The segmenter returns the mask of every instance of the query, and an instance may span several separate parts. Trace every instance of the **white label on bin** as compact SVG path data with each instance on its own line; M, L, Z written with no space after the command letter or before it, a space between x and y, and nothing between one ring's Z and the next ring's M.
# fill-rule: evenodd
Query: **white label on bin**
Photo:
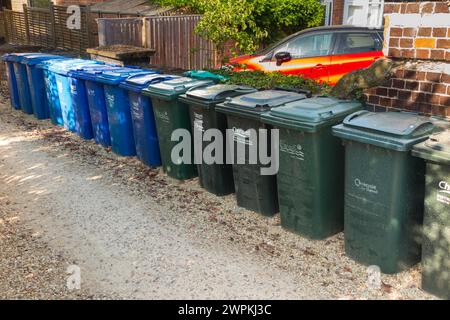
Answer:
M233 131L233 140L238 143L252 146L253 144L253 142L250 138L252 129L245 130L240 128L233 127L232 129Z
M293 158L302 161L304 161L304 154L303 147L299 144L288 144L282 141L280 141L280 152L286 153L290 155Z
M369 184L362 181L358 178L357 177L354 181L354 185L359 189L362 191L375 194L378 194L379 192L376 185Z
M450 203L450 183L449 183L445 181L440 181L438 185L439 189L437 196L437 201L444 204L449 205Z
M194 117L194 123L193 121L194 127L194 129L201 132L204 132L203 125L203 114L193 113Z
M165 122L169 122L170 120L169 116L167 111L164 111L154 110L155 112L155 116L159 119Z
M70 84L70 89L71 93L76 93L77 90L75 85L74 84Z

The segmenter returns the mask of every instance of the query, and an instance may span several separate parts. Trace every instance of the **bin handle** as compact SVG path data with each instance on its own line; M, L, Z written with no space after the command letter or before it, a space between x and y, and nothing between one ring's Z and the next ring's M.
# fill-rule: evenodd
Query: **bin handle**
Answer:
M350 124L351 121L360 116L364 114L370 113L369 112L365 110L361 110L351 114L346 117L343 122L345 124Z
M328 111L327 111L317 114L321 117L324 118L328 118L333 116L334 114L332 110Z
M209 86L211 84L207 84L203 83L205 84L196 85L188 89L186 92L187 93L189 92L200 88Z
M251 93L255 92L255 89L251 87L240 86L235 90L234 90L235 92L244 93L244 94L247 93Z
M276 90L285 91L297 93L301 94L305 94L307 98L311 98L312 96L312 92L309 90L296 88L294 87L283 87L277 86L273 88Z

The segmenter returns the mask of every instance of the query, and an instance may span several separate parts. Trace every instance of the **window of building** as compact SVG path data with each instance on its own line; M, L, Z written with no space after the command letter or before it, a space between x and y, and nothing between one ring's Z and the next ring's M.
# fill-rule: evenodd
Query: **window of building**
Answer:
M357 25L355 26L377 27L381 27L383 23L383 18L384 0L346 0L344 8L344 24Z

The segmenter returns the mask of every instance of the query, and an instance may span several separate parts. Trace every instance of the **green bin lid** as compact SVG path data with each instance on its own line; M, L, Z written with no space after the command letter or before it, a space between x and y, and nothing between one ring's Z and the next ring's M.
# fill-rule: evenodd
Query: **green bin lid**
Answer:
M356 101L342 100L330 97L313 97L315 98L301 100L288 103L282 106L273 109L267 113L262 115L262 121L276 126L302 130L311 132L315 131L324 126L334 124L341 121L346 116L354 112L362 109L362 104Z
M250 87L237 85L219 84L215 85L206 85L188 90L185 95L180 96L180 100L189 104L199 105L204 107L208 107L219 103L225 101L227 98L250 93L258 91L255 89Z
M215 110L228 114L236 115L249 118L260 118L260 115L268 111L272 108L278 107L290 102L306 99L305 95L289 91L277 90L264 90L232 98L228 98L222 103L217 106Z
M435 126L430 118L409 113L397 112L378 112L360 111L347 116L341 124L333 127L333 134L341 138L374 145L398 151L407 151L411 150L412 146L425 140L434 132Z
M432 135L426 141L414 146L412 153L413 155L424 159L430 161L436 162L442 164L450 165L450 130L446 130Z
M211 85L215 83L210 80L200 80L187 77L180 77L171 80L165 81L158 83L149 85L148 88L142 90L142 93L145 95L158 97L164 99L170 100L175 98L193 88L206 85Z

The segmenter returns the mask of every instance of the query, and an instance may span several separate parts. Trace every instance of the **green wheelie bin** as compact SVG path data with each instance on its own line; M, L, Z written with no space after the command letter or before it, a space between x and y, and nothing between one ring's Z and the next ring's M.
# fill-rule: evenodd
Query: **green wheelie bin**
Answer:
M203 157L203 153L207 151L212 142L202 138L204 134L212 133L210 129L215 129L219 130L222 137L226 136L227 123L226 116L222 113L216 112L215 108L217 104L224 102L226 98L233 97L258 91L253 88L235 85L221 84L199 87L189 91L185 94L180 96L179 100L189 106L190 118L194 137L198 137L199 140L194 140L194 149L197 150L196 155L196 163L201 187L216 195L221 196L229 194L234 192L234 186L232 168L231 164L227 164L224 157L221 159L208 159L217 161L213 163L207 163L208 160ZM223 142L222 156L226 155L226 146ZM219 155L214 152L214 157ZM202 148L197 148L199 144Z
M339 125L333 127L333 134L343 139L345 147L345 203L344 216L345 250L347 255L362 264L379 266L383 273L397 273L419 262L421 255L421 227L423 219L425 161L411 155L411 150L414 145L427 139L436 128L429 118L403 112L375 112L361 111L350 115Z
M189 113L189 109L184 102L179 101L179 96L196 87L215 84L210 80L198 80L186 77L181 77L174 79L150 85L148 88L142 90L142 94L151 98L160 148L163 170L171 177L180 180L190 179L197 176L196 166L194 163L193 141ZM180 141L171 141L172 133L178 129L183 129L189 132L191 139L191 159L187 162L183 161L184 153L180 152L181 153L173 156L177 159L172 159L172 150Z
M325 97L317 97L309 99L295 101L274 109L261 116L263 122L267 123L280 130L279 157L279 169L277 177L278 194L282 227L289 230L312 239L323 239L343 230L344 216L344 149L339 138L332 135L332 126L342 122L344 118L350 114L362 109L362 104L358 102Z
M272 126L261 122L261 114L290 102L305 99L307 95L294 92L279 90L265 90L228 99L224 102L216 106L216 111L226 114L228 128L232 130L232 137L227 139L229 149L233 150L232 155L228 154L228 161L232 163L237 205L256 212L266 216L271 216L279 212L276 178L276 173L267 172L263 174L262 170L274 164L266 164L261 161L260 152L262 135L260 129L267 130L266 150L273 156L272 133ZM273 160L278 163L278 158ZM240 150L244 150L243 156Z
M422 280L422 288L426 291L445 299L450 299L450 130L433 135L426 141L413 147L412 155L424 159L426 163L425 196L425 206L423 227L422 250L422 265L423 269Z

